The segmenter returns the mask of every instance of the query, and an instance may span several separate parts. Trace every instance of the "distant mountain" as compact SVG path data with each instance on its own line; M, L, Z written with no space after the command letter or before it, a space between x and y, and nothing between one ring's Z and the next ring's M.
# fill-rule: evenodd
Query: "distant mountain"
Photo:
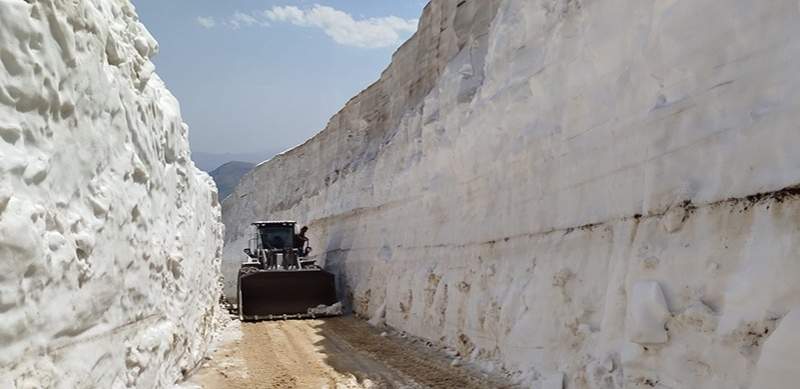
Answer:
M255 167L254 163L238 161L234 161L223 164L209 173L216 183L219 191L219 199L222 200L231 193L232 193L241 178Z
M249 162L252 163L257 164L271 158L282 150L267 150L269 151L250 153L213 153L194 151L192 153L192 159L198 168L204 171L209 172L228 162L235 161Z

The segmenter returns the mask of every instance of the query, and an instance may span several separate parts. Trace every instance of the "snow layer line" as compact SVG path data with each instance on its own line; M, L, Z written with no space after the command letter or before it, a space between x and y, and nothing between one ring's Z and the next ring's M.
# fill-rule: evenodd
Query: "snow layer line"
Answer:
M779 361L790 356L796 315L785 316L800 304L799 236L800 200L794 188L800 181L800 130L800 77L800 10L797 1L750 2L623 0L434 0L425 9L418 33L399 49L381 79L349 102L318 136L254 169L222 205L226 231L226 288L248 239L248 224L255 219L295 219L307 225L319 259L338 273L343 296L359 315L384 316L388 325L447 346L488 369L506 371L530 387L605 388L750 388L792 386L800 377Z
M158 52L158 45L142 25L129 2L104 0L68 1L0 0L0 388L157 388L170 386L202 359L213 329L218 295L218 274L222 232L216 189L208 176L198 171L190 161L186 126L181 119L177 102L156 75L150 58Z

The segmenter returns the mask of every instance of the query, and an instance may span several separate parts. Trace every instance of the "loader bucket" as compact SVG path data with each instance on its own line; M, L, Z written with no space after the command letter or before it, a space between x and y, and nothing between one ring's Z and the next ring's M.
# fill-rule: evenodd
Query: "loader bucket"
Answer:
M320 270L289 270L285 271L259 271L240 275L238 285L238 307L241 320L253 320L276 319L290 317L310 317L309 309L322 305L330 306L337 302L335 287L335 279L333 274Z

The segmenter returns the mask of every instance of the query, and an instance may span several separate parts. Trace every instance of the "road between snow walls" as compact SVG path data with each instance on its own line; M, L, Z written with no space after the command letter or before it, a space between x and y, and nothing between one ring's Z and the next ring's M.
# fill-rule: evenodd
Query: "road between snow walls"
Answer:
M156 42L139 22L131 4L126 1L96 0L72 1L0 0L0 388L159 388L171 386L202 359L214 328L219 294L218 275L223 231L216 189L208 176L196 169L190 160L186 127L180 116L177 102L154 73L150 59L158 50Z
M800 359L800 242L800 157L798 153L800 112L800 12L797 1L750 2L623 0L434 0L425 9L418 33L399 49L381 79L350 101L317 136L249 172L224 204L226 293L230 294L236 265L254 219L295 219L308 226L318 260L337 273L342 295L356 313L454 349L464 357L535 388L613 388L772 389L793 387L800 379L793 362Z

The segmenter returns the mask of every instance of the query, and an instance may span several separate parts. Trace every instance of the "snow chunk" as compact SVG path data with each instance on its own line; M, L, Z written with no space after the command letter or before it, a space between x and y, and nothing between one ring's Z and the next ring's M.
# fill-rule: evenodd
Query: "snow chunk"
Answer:
M662 225L665 231L669 233L673 233L679 231L688 217L688 213L686 209L683 205L671 207L669 210L663 217L662 221Z
M634 284L630 295L629 308L629 316L627 328L628 332L628 340L638 344L655 344L666 343L668 340L668 335L664 325L670 316L662 290L658 282L654 281L639 281Z
M307 312L309 315L320 316L331 316L342 315L343 311L341 301L329 306L324 305L320 305L313 308L309 308Z
M758 363L756 376L752 388L763 389L783 389L792 383L800 382L800 371L797 367L797 363L800 359L800 308L795 308L783 319L778 327L769 339L765 342L761 357Z

